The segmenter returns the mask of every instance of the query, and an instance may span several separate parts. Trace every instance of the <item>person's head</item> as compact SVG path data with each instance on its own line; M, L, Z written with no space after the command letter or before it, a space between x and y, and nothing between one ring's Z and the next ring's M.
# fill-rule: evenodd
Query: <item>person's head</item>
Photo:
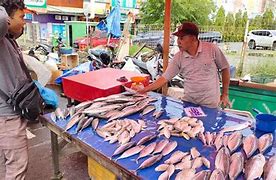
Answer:
M0 5L4 7L6 11L10 18L9 33L15 37L19 37L22 33L24 28L25 22L24 18L25 12L24 14L25 5L23 0L0 0Z
M198 40L199 29L198 29L197 25L191 22L184 22L183 24L178 27L177 31L176 31L173 33L172 34L178 37L178 39L177 41L180 51L187 51L193 42L197 42Z

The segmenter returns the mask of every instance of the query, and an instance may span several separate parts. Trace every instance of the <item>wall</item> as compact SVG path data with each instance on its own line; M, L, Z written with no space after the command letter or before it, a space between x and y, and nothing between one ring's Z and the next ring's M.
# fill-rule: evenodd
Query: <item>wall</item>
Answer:
M60 6L68 7L83 8L83 0L47 0L47 5Z

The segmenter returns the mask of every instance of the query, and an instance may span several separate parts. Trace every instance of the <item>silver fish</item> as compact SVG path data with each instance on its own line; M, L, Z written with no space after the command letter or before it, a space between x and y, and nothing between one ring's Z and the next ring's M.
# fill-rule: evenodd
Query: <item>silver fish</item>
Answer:
M155 142L152 143L148 145L140 152L139 156L136 160L136 162L137 164L139 159L147 156L151 154L149 153L152 153L155 148L157 143Z
M230 151L231 154L233 152L241 145L242 141L242 137L243 137L241 133L241 132L236 131L235 133L234 131L234 133L230 135L228 140L227 145Z
M65 131L69 130L71 128L77 123L81 120L80 119L84 118L84 115L78 116L80 115L78 115L74 116L74 117L70 119L65 128Z
M210 180L225 180L224 174L223 174L222 170L218 169L216 169L211 173Z
M169 164L162 164L158 165L155 169L155 171L166 171L169 166Z
M188 169L192 168L192 162L189 158L189 161L188 159L184 161L182 161L179 163L175 165L175 169L178 170Z
M217 169L223 170L222 171L225 176L228 174L230 165L230 154L228 149L226 148L228 147L222 147L218 152L216 156L215 163L216 170Z
M237 152L235 153L230 157L230 161L229 176L230 180L235 180L238 176L243 170L244 166L244 158L241 152Z
M194 158L201 156L200 155L199 151L194 147L193 148L192 147L190 151L192 158Z
M183 170L179 172L176 176L175 180L184 180L182 179L189 180L193 180L196 172L195 169L183 169Z
M142 111L141 115L143 116L155 110L156 109L155 106L151 105L148 106Z
M202 141L203 145L206 145L206 139L203 133L199 133L198 136L201 141Z
M134 155L139 153L145 146L143 145L138 145L140 146L136 146L129 149L124 152L120 157L116 159L116 161L120 159L127 158Z
M135 145L135 142L129 142L127 143L122 145L117 148L114 152L112 156L114 156L120 154L129 148Z
M64 117L63 113L61 109L62 108L57 107L59 108L56 108L55 112L56 116L58 119L62 119L63 121Z
M81 129L84 124L88 119L88 117L85 117L83 118L79 121L76 129L76 133L78 133Z
M276 174L276 155L275 155L271 157L270 157L268 161L266 163L264 169L264 179L267 180L275 180Z
M92 129L95 130L97 129L99 123L99 119L98 118L94 118L92 122Z
M160 155L155 155L145 160L138 168L137 170L136 168L136 171L140 169L143 169L151 166L157 162L160 161L163 156L161 155L163 154L158 154Z
M141 145L157 137L156 136L155 134L150 134L146 136L141 139L137 142L137 145Z
M179 151L176 151L172 154L170 158L165 161L166 164L174 164L179 162L183 159L182 158L189 154L188 152L184 152L177 150Z
M152 154L154 154L162 152L162 151L169 142L169 140L168 139L164 139L164 140L159 141L156 146Z
M57 118L55 112L52 112L50 115L51 119L55 122L57 121Z
M177 142L175 141L171 141L173 142L169 142L162 151L161 155L162 154L164 156L165 156L173 151L177 146Z
M223 128L220 132L224 133L226 132L239 131L245 129L249 127L251 127L252 123L248 121L247 122L240 124L227 127Z
M211 171L209 170L205 170L201 171L195 174L194 179L195 180L209 180L210 174L211 176Z
M260 153L264 153L268 147L272 146L273 140L273 136L270 132L269 134L265 134L260 137L258 141L258 148L260 152Z
M256 150L257 150L258 146L258 140L254 134L252 134L244 138L243 143L243 149L245 153L247 158L251 157Z
M175 166L172 164L171 163L165 172L167 172L168 176L168 179L170 179L170 178L173 174L175 171Z
M248 180L253 180L257 178L260 178L263 172L263 170L266 160L265 162L265 157L261 154L257 154L248 161L245 166L245 178Z
M223 145L223 133L219 133L216 137L215 142L214 140L214 145L215 145L217 152Z
M202 166L203 165L202 158L200 157L195 157L197 158L193 159L192 166L193 169L196 169Z
M158 119L160 116L161 118L161 116L164 112L164 110L159 110L161 111L156 111L153 113L153 117L156 119Z
M92 104L92 101L85 101L81 103L76 106L75 105L75 110L78 111L78 110L83 108L84 109L88 107Z

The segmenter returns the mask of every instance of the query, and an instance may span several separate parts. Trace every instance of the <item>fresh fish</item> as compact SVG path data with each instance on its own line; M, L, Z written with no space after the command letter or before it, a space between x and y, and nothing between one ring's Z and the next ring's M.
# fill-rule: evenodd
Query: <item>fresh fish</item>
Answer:
M198 150L194 147L192 148L191 148L190 152L193 159L200 156L200 154Z
M101 137L105 139L106 138L112 135L109 133L109 132L98 129L96 129L96 133Z
M201 157L197 157L193 159L192 166L193 169L196 169L202 166L203 165L202 158Z
M130 148L135 145L135 142L129 142L127 143L122 145L117 148L114 152L112 156L114 156L120 154L129 148Z
M145 146L143 145L138 145L140 146L136 146L129 149L124 152L120 157L116 159L116 161L120 159L127 158L134 155L139 153Z
M55 112L57 119L59 119L63 120L64 118L63 112L62 112L61 108L57 107L59 108L56 108Z
M244 158L241 152L237 152L235 153L230 157L230 161L229 176L230 180L235 180L238 176L243 170L244 166Z
M92 117L88 118L87 120L83 125L80 131L81 131L90 125L94 118Z
M71 128L83 118L84 118L84 115L78 116L80 115L76 115L76 116L70 119L65 128L65 131L69 130Z
M147 156L151 154L149 153L152 153L155 148L157 143L155 142L152 143L148 145L140 152L139 156L136 160L136 162L137 164L139 159Z
M140 165L136 171L140 169L143 169L151 166L157 162L160 161L163 156L161 155L163 154L157 154L159 155L155 155L147 159Z
M165 172L167 172L168 176L168 179L170 179L170 178L173 174L175 171L175 166L172 164L171 163Z
M184 157L189 154L188 152L184 152L177 150L179 151L176 151L172 154L170 158L165 161L166 164L174 164L180 162L183 158Z
M205 134L206 144L209 146L213 145L213 136L208 130Z
M249 127L251 127L251 125L252 123L248 121L246 122L241 124L230 126L223 128L220 132L224 133L226 132L239 131L245 129Z
M179 172L176 176L175 180L185 180L183 179L188 180L193 180L196 172L195 169L183 169L183 170Z
M166 171L169 166L169 164L162 164L158 165L155 169L155 171Z
M164 140L159 141L156 146L152 154L154 154L162 152L162 151L169 142L169 140L168 139L164 139Z
M154 111L156 109L154 105L150 105L148 106L142 111L141 115L143 116L151 112L152 111Z
M263 173L263 169L266 162L265 157L261 154L257 154L248 161L245 166L245 178L248 180L254 180L261 177L262 173Z
M272 146L273 140L273 136L270 132L269 134L265 134L260 137L258 141L258 148L260 152L260 153L264 153L268 147Z
M173 142L169 142L162 151L161 155L162 154L164 156L165 156L173 151L177 146L177 142L175 141L171 141Z
M88 117L85 117L83 118L79 121L76 129L76 133L78 133L81 129L84 124L88 119Z
M229 136L228 135L224 135L222 138L222 143L224 147L227 147Z
M155 134L150 134L146 136L141 139L137 142L137 146L140 145L141 145L157 137L156 136Z
M233 152L241 145L243 136L242 136L241 132L237 131L235 132L234 133L230 135L228 140L227 145L230 151L231 154Z
M225 177L228 175L230 164L230 154L228 149L226 148L228 147L222 147L218 152L216 156L215 163L215 168L218 169L222 170L223 173Z
M180 118L170 118L172 119L164 120L165 123L173 125L180 120L178 119Z
M243 143L243 149L245 153L247 158L251 157L257 149L258 147L258 140L254 134L251 134L244 138Z
M161 118L161 116L164 112L164 110L159 110L161 111L156 111L153 113L153 117L156 119L158 119L160 116Z
M175 165L175 169L177 170L190 169L192 166L192 162L189 158L189 161L188 159L184 161L183 160L179 163Z
M118 141L120 144L124 144L130 141L131 138L129 132L126 130L118 136Z
M51 119L55 122L57 121L57 118L55 112L52 112L50 115Z
M92 124L92 129L95 130L97 129L99 123L99 119L97 118L93 119L93 120L91 124Z
M270 158L266 163L264 169L264 179L267 180L275 180L276 178L276 155L275 155L271 157Z
M158 180L168 180L169 179L169 175L167 171L164 171L158 178Z
M195 174L194 178L192 179L195 180L209 180L210 174L211 176L211 171L209 170L203 170Z
M219 169L215 169L211 174L210 179L208 180L225 180L224 173L223 174L222 170Z
M63 117L66 119L69 115L70 117L70 108L65 108L63 111Z
M78 111L78 110L83 108L84 109L90 106L93 102L91 101L85 101L81 103L76 106L75 105L75 110Z
M69 114L71 118L76 112L75 106L71 106L69 109Z
M165 128L164 126L163 132L165 137L168 139L170 138L171 134L168 126L166 126Z
M217 152L223 145L223 133L219 133L216 137L215 142L214 140L214 145L215 145Z
M201 157L201 159L203 163L203 165L209 169L210 167L210 162L207 158L203 157Z

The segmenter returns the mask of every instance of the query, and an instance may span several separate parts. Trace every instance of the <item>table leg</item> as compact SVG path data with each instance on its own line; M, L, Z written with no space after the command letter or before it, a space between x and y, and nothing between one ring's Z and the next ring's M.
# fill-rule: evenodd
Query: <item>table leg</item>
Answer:
M51 142L52 156L54 171L54 178L53 176L52 180L61 180L63 175L62 174L59 169L59 149L57 135L53 132L51 130Z

